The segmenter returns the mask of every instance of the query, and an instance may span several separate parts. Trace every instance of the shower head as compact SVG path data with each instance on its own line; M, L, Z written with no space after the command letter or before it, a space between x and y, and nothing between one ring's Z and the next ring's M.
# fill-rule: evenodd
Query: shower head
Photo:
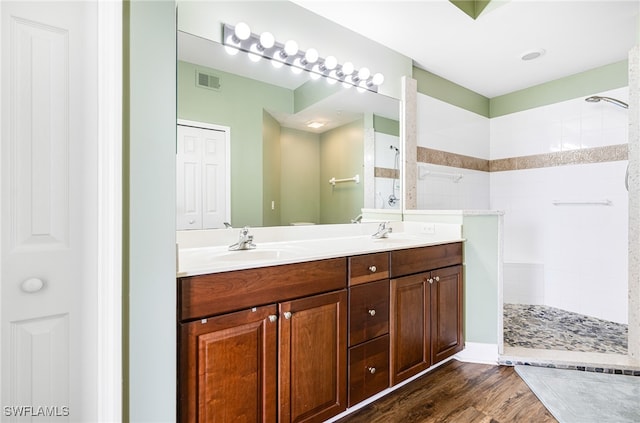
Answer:
M590 102L598 102L603 101L608 102L623 108L628 109L628 104L619 100L613 98L600 96L592 96L587 98L586 97L585 101Z

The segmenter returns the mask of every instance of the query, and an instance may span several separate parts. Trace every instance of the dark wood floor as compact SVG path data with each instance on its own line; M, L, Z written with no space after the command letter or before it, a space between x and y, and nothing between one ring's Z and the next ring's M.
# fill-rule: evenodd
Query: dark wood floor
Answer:
M543 423L556 421L523 381L519 377L513 367L467 363L451 360L438 368L339 421L344 422L386 423L393 422L411 423L426 422L497 423L528 422Z

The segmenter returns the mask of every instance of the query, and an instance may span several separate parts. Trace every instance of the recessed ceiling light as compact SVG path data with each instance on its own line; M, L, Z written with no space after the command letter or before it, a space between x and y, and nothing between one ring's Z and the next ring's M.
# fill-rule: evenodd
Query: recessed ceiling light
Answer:
M316 129L323 127L325 124L325 123L313 121L312 121L308 123L307 122L307 127L311 128Z
M523 53L520 58L524 61L530 61L538 58L545 54L545 50L543 49L534 49L536 50L531 50Z

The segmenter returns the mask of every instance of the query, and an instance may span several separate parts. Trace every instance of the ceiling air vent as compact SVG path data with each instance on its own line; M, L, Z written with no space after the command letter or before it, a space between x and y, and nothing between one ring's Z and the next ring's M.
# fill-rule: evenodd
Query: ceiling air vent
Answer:
M202 71L196 71L196 85L199 87L205 88L218 91L220 88L220 80L218 76L201 72Z

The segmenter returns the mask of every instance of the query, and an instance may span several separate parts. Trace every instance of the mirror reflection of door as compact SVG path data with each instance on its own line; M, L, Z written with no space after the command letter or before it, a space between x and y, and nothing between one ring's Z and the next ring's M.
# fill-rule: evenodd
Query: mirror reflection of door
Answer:
M177 230L223 228L225 222L230 222L230 180L229 157L230 131L228 127L184 121L179 121L177 128L177 220Z

